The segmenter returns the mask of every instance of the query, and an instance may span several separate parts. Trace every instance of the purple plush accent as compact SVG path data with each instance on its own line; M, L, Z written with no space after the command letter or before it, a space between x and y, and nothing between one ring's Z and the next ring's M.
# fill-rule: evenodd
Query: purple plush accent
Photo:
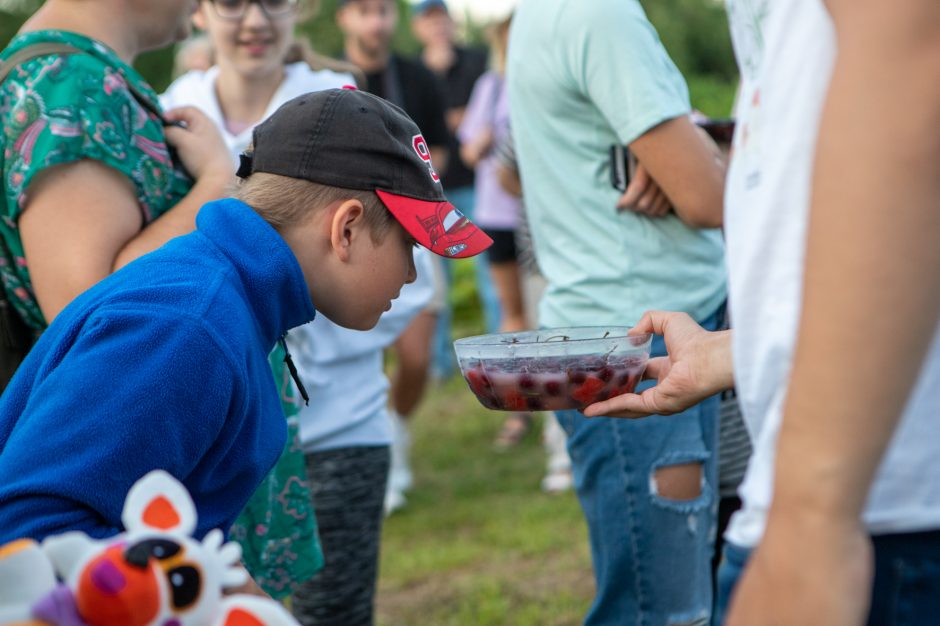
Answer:
M164 622L163 626L181 626L181 622L177 619L174 618Z
M73 594L67 586L60 584L46 596L37 602L31 609L34 617L53 626L89 626L79 615Z
M116 595L126 587L127 582L125 577L117 567L112 562L104 560L94 566L90 575L92 583L102 592L109 595Z

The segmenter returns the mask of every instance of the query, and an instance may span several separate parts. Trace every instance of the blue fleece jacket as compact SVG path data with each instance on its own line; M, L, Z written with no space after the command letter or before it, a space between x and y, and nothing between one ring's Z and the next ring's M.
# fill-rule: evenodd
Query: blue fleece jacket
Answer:
M197 230L132 263L77 298L54 321L35 346L0 399L0 543L19 537L39 538L75 529L100 538L121 531L121 510L128 488L149 471L160 467L179 479L190 491L198 511L198 536L217 526L226 531L284 448L286 425L267 357L278 338L291 328L310 321L315 313L300 267L284 239L248 206L233 199L204 205L197 217Z

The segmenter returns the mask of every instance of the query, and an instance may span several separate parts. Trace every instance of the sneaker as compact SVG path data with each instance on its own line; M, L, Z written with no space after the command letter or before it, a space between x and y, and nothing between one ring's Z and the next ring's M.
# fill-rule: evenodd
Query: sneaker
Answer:
M396 412L391 412L392 438L390 449L391 456L389 472L388 487L388 492L395 491L400 492L400 495L412 488L413 484L413 477L409 461L411 442L410 434L406 423Z
M560 493L568 491L573 488L573 477L570 469L559 469L550 471L541 482L541 490L547 493Z
M399 510L404 508L407 504L407 500L402 492L394 489L388 489L385 496L383 508L386 517Z

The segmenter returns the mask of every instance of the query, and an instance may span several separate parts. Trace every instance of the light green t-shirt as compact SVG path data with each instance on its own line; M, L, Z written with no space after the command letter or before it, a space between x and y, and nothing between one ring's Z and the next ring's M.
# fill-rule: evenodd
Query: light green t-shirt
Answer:
M659 123L690 113L688 90L637 0L524 0L513 19L507 72L513 134L522 176L524 198L538 263L549 284L540 306L540 324L551 327L586 325L634 324L647 309L683 310L700 320L714 312L725 298L724 252L720 231L690 229L675 216L650 218L615 208L620 193L610 185L609 152L612 144L628 144Z

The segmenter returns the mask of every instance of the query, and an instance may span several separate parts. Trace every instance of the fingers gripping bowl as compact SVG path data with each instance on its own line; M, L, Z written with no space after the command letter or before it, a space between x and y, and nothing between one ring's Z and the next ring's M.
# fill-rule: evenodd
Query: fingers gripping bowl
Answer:
M461 372L476 397L486 408L508 411L582 409L591 404L634 391L646 367L650 351L652 334L626 336L630 327L577 327L550 329L517 333L493 334L459 339L454 345Z

